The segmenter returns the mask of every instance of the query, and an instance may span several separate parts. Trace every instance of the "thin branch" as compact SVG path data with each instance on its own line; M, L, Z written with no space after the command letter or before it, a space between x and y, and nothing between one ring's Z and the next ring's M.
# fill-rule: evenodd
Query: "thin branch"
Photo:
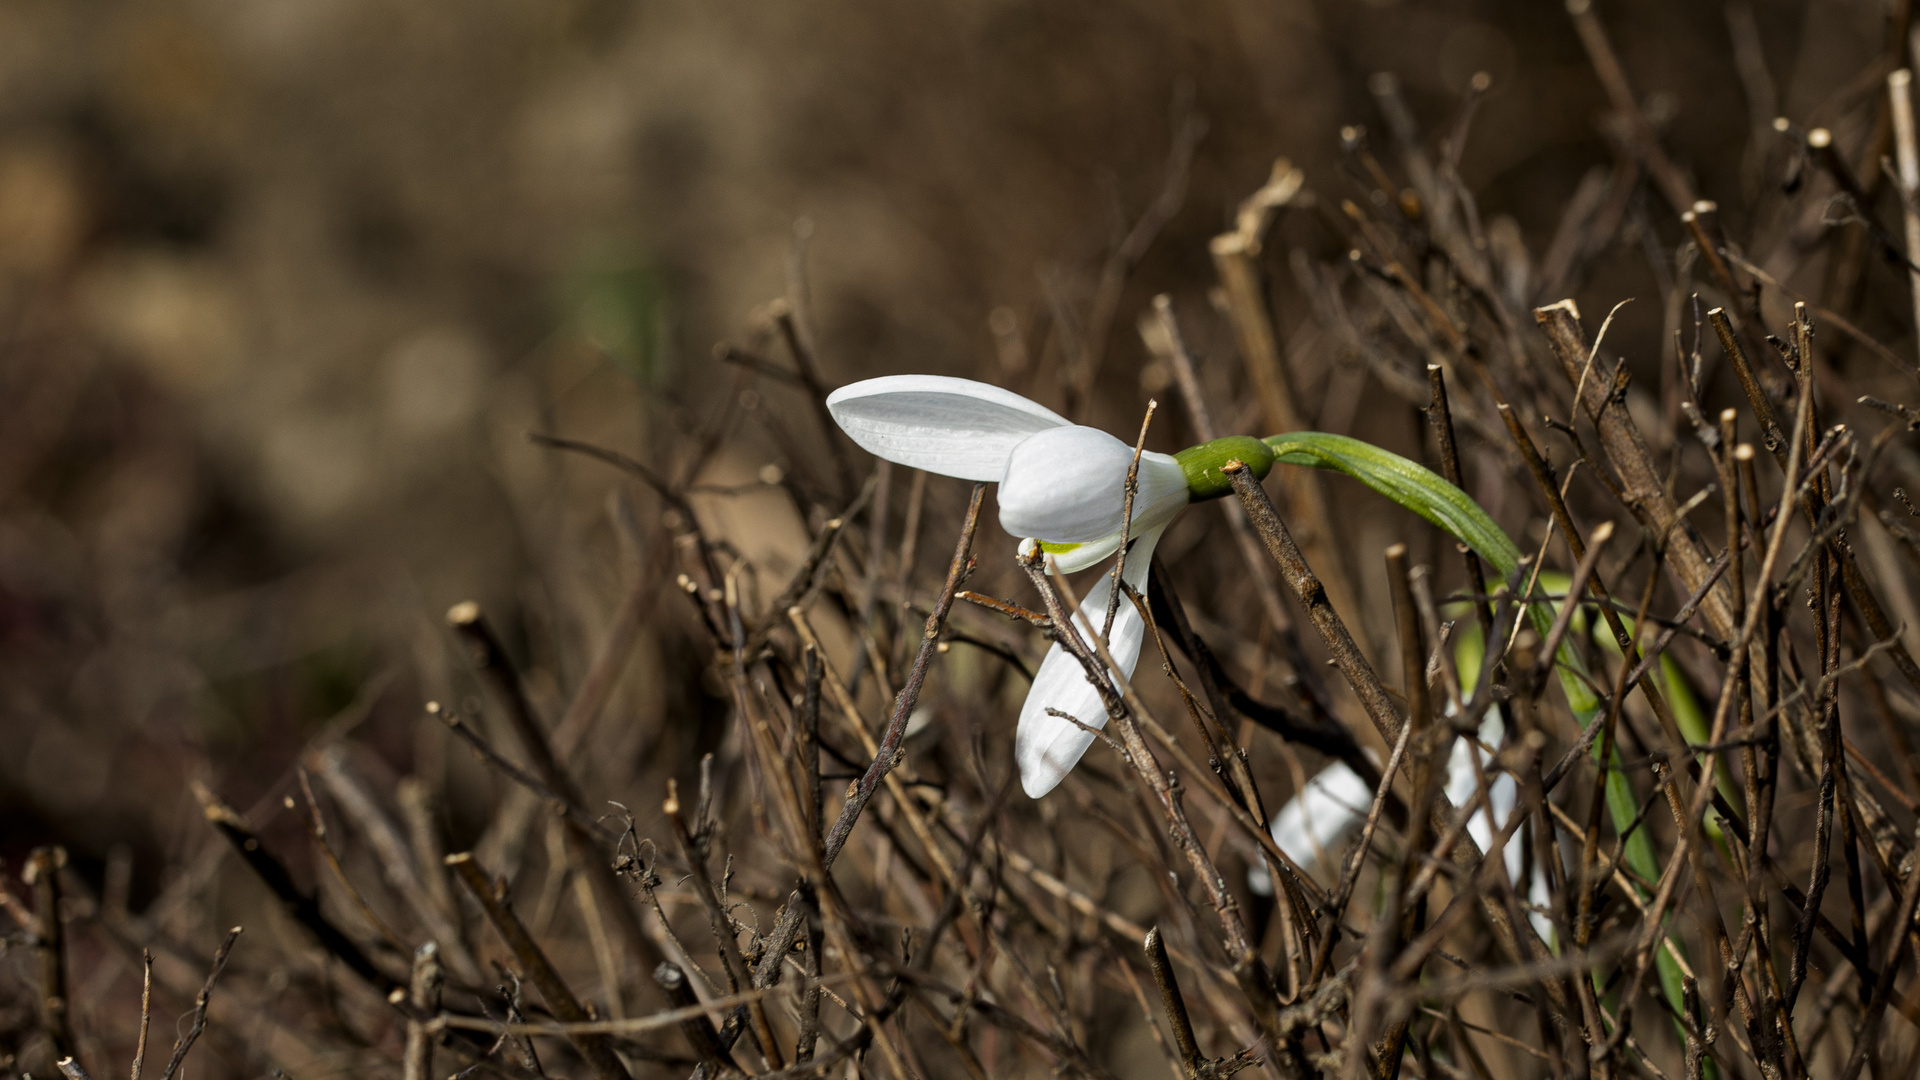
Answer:
M469 852L447 856L447 863L478 902L495 929L514 956L520 968L540 992L549 1009L562 1023L580 1023L592 1019L515 913L501 883L492 881ZM579 1033L569 1038L599 1080L632 1080L625 1065L604 1035Z
M1132 543L1133 506L1137 492L1139 466L1145 440L1157 407L1157 401L1149 399L1124 482L1120 548L1112 571L1114 586L1110 591L1101 634L1103 638L1110 637L1124 585L1126 560Z
M972 568L971 548L984 496L985 484L975 484L962 530L944 583L926 623L920 648L908 673L906 682L896 699L888 724L873 761L867 771L853 787L838 819L825 837L824 860L829 866L851 832L854 824L886 774L898 764L899 747L904 734L907 720L916 704L943 626L960 585Z
M439 959L439 947L433 942L426 942L415 951L407 999L413 1014L408 1020L403 1061L403 1080L432 1080L434 1039L426 1026L426 1019L439 1012L443 975Z
M34 889L33 948L39 963L39 1000L42 1030L57 1057L72 1058L76 1050L70 1016L70 1004L60 874L67 861L66 849L56 846L43 846L33 850L26 865L24 879Z
M142 948L143 975L142 986L141 1014L135 1051L130 1068L130 1080L141 1080L151 1020L151 1002L153 975L153 958L150 950Z
M243 929L236 926L230 930L215 953L207 979L195 999L191 1025L186 1033L177 1040L159 1080L172 1080L180 1068L186 1056L205 1029L208 1009L213 990L225 967L233 946Z

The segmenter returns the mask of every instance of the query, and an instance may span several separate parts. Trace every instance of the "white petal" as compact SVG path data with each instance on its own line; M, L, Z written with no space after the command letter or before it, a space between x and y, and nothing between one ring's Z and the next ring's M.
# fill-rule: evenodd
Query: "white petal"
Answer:
M1501 773L1490 786L1489 801L1492 811L1492 825L1494 829L1503 829L1512 815L1517 802L1517 782L1511 774ZM1508 840L1503 853L1510 881L1518 881L1523 870L1524 858L1524 845L1521 833L1517 830ZM1484 846L1490 846L1492 838L1490 834Z
M1363 822L1371 806L1374 793L1362 778L1343 762L1336 762L1324 768L1309 780L1303 789L1287 802L1273 819L1270 830L1277 846L1298 864L1311 865L1325 856L1336 856L1338 847L1346 836Z
M1283 806L1270 827L1277 846L1300 864L1310 865L1324 852L1331 855L1346 836L1363 822L1374 793L1346 764L1335 762L1309 780L1305 789ZM1488 799L1493 815L1478 811L1468 823L1468 832L1483 849L1489 845L1496 830L1504 827L1517 805L1517 785L1512 776L1502 773L1491 782ZM1456 741L1448 766L1447 796L1458 807L1477 794L1478 777L1465 741ZM1517 880L1523 868L1522 844L1513 836L1502 853L1510 878ZM1552 901L1544 876L1537 867L1527 890L1530 904L1545 907ZM1260 896L1273 895L1273 882L1263 863L1249 868L1249 887ZM1490 711L1480 730L1480 742L1497 746L1504 732L1496 711ZM1544 940L1552 941L1552 921L1540 912L1529 912L1529 921Z
M971 380L927 375L901 375L870 379L839 388L827 397L827 407L839 426L862 448L886 460L937 474L978 481L998 481L1004 476L1012 449L1031 436L1047 429L1068 426L1068 421L1040 405L1003 388Z
M1536 866L1528 891L1528 900L1531 905L1544 909L1550 909L1554 901L1544 871ZM1550 943L1554 941L1554 926L1551 917L1543 911L1529 911L1528 916L1529 921L1543 940Z
M1518 799L1517 782L1511 774L1501 772L1489 784L1488 799L1491 816L1485 811L1477 811L1468 822L1467 832L1483 850L1491 846L1495 833L1504 827L1514 811ZM1455 742L1449 763L1449 777L1446 787L1447 798L1457 807L1465 807L1477 797L1479 774L1466 741L1461 739ZM1519 835L1509 838L1503 850L1503 857L1510 879L1517 882L1524 866L1524 848ZM1498 746L1505 733L1497 710L1490 709L1484 717L1479 733L1479 741L1486 746ZM1551 928L1551 921L1536 913L1529 917L1545 937ZM1536 871L1536 879L1529 887L1529 896L1545 887ZM1484 763L1488 752L1482 748L1481 758Z
M1093 733L1048 712L1051 708L1076 718L1094 730L1103 728L1107 720L1104 705L1079 662L1057 643L1049 651L1037 673L1019 717L1016 738L1016 760L1025 792L1037 799L1054 789L1097 738ZM1121 598L1108 642L1109 652L1123 675L1132 676L1144 638L1145 624L1129 600ZM1081 601L1081 617L1074 621L1083 641L1091 642L1104 616L1112 585L1111 575L1103 575ZM1136 591L1144 591L1153 551L1163 530L1156 529L1141 536L1128 555L1125 578ZM1085 621L1089 616L1095 621L1091 631Z
M1457 737L1453 743L1448 764L1448 777L1444 789L1445 796L1457 808L1465 806L1477 796L1479 772L1474 767L1472 757L1465 739ZM1483 842L1483 838L1476 836L1476 840Z
M1013 448L998 494L1001 524L1013 535L1055 542L1087 542L1120 532L1125 502L1125 482L1133 457L1132 447L1107 432L1081 425L1041 431ZM1134 536L1168 520L1188 501L1187 482L1178 462L1168 455L1145 451L1141 457L1133 516Z
M1448 778L1444 790L1448 799L1457 809L1471 804L1477 797L1481 771L1475 767L1473 756L1465 737L1454 741L1448 765ZM1511 775L1500 773L1490 781L1489 802L1496 812L1496 819L1490 823L1484 811L1477 812L1468 822L1468 834L1484 849L1490 842L1494 832L1503 824L1513 805L1516 789ZM1498 746L1505 732L1497 711L1489 709L1479 730L1479 740L1487 746ZM1516 843L1507 849L1510 858L1519 850ZM1488 758L1484 748L1480 752L1482 763ZM1455 714L1449 705L1449 719ZM1516 863L1512 872L1518 872Z
M1515 811L1518 800L1518 787L1514 776L1503 772L1489 784L1488 801L1492 812L1490 821L1487 813L1477 813L1469 822L1468 832L1483 849L1490 847L1496 831L1505 827ZM1517 830L1508 839L1503 850L1503 859L1510 882L1518 882L1524 869L1525 859L1525 846L1522 833ZM1536 866L1527 890L1529 905L1549 909L1552 900L1543 869ZM1552 941L1554 930L1551 918L1542 911L1530 911L1526 917L1543 940ZM1492 724L1498 730L1497 719Z

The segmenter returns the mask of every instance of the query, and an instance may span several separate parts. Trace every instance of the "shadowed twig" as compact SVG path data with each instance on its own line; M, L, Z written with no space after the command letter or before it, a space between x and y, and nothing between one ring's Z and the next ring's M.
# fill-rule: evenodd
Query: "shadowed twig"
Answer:
M64 922L61 907L60 873L67 860L66 849L56 846L34 848L26 865L24 879L34 890L35 906L32 924L34 952L38 961L41 1028L56 1058L71 1059L76 1051L71 1026Z
M413 1014L408 1020L403 1063L403 1080L432 1080L434 1036L426 1028L426 1020L439 1011L443 976L438 957L439 949L435 942L429 942L416 949L407 1000Z
M233 927L215 953L206 981L195 999L191 1026L176 1042L159 1080L171 1080L179 1070L187 1054L206 1028L207 1014L213 990L226 966L232 947L243 930L239 927Z
M446 861L477 901L525 975L540 992L549 1009L561 1022L578 1023L592 1019L515 913L500 884L492 881L468 852L448 856ZM605 1035L582 1033L569 1038L599 1080L631 1080L630 1074Z
M207 821L224 836L234 850L279 902L290 917L314 936L323 949L384 996L402 987L394 978L378 968L364 951L322 913L317 898L300 890L283 862L268 850L246 821L207 788L196 785L195 793L201 803Z
M447 623L465 644L475 668L505 714L528 759L531 772L570 809L586 805L575 782L557 758L547 732L535 712L521 678L498 637L476 603L469 601L454 605L447 613ZM603 849L604 829L587 824L587 814L569 812L562 822L569 860L584 872L593 889L597 910L610 915L627 952L644 964L656 964L662 959L652 938L642 932L635 909L613 873L608 855Z
M142 1080L142 1075L151 1019L151 1006L153 957L149 950L142 949L143 978L140 1021L134 1054L130 1068L130 1080Z

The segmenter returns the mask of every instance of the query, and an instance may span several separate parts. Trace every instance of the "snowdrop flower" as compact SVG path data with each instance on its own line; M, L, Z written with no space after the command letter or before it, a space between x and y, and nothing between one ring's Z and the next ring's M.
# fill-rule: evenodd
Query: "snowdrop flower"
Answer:
M1124 522L1126 477L1133 460L1133 448L1108 432L1074 424L1037 403L999 387L967 379L902 374L867 380L836 389L826 401L834 420L864 450L894 463L960 479L999 483L1000 522L1028 550L1036 543L1064 573L1095 566L1131 542L1123 575L1129 586L1144 593L1154 548L1167 526L1192 498L1212 497L1230 490L1218 466L1238 457L1263 478L1274 460L1266 444L1251 438L1225 439L1173 455L1147 451L1141 454L1131 522ZM1073 656L1055 644L1036 675L1018 721L1015 754L1025 792L1036 799L1053 789L1089 748L1108 718L1098 694ZM1132 675L1146 626L1130 603L1119 604L1107 643L1122 676ZM1113 585L1109 575L1089 589L1080 605L1101 623ZM1085 641L1097 636L1082 617L1075 625ZM1050 713L1050 709L1077 718L1086 729Z
M1311 866L1325 858L1336 874L1344 842L1363 824L1376 793L1347 764L1337 761L1320 770L1275 816L1269 829L1277 846L1300 866ZM1478 810L1467 823L1467 833L1484 851L1513 814L1517 803L1517 784L1513 776L1502 771L1490 781L1487 810ZM1455 740L1449 760L1445 795L1457 807L1468 805L1477 795L1480 774L1465 738ZM1504 736L1504 727L1496 710L1487 711L1478 733L1483 763L1490 755L1484 747L1498 747ZM1518 835L1510 838L1502 851L1510 880L1518 880L1523 870L1523 846ZM1272 895L1273 886L1265 865L1255 864L1249 872L1249 886L1259 895ZM1551 898L1544 878L1537 870L1528 888L1529 902L1544 907ZM1528 917L1542 937L1551 939L1552 921L1534 911Z
M1309 779L1301 792L1288 801L1275 816L1269 828L1277 846L1301 866L1309 866L1324 859L1338 860L1341 846L1364 822L1376 792L1344 762L1333 762ZM1467 833L1484 848L1491 842L1495 831L1509 819L1517 798L1517 787L1512 776L1502 772L1492 781L1488 799L1494 820L1481 810L1468 821ZM1479 773L1465 738L1455 739L1449 759L1445 795L1456 806L1464 806L1477 794ZM1483 746L1498 746L1505 732L1497 712L1489 710L1478 733ZM1520 844L1510 842L1505 850L1509 871L1517 877L1521 869ZM1272 883L1255 880L1256 890L1268 895Z
M1279 810L1269 827L1276 846L1302 867L1323 864L1323 869L1338 874L1343 844L1363 825L1376 792L1344 762L1335 761L1308 779L1304 787ZM1466 741L1455 740L1449 759L1445 795L1456 807L1475 797L1478 777ZM1494 780L1488 799L1501 826L1510 814L1516 794L1512 777L1503 773ZM1470 819L1467 832L1484 848L1491 840L1496 824L1489 822L1483 810ZM1497 746L1503 728L1496 713L1490 713L1480 732L1482 742ZM1272 886L1263 866L1255 865L1249 882L1257 893L1271 895ZM1518 844L1510 844L1506 850L1510 872L1519 873Z

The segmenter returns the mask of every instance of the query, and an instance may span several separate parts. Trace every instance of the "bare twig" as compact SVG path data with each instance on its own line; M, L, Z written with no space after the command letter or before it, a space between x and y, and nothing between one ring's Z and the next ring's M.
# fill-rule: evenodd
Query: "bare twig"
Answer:
M461 716L437 702L428 702L424 708L427 714L438 719L472 748L482 760L542 800L554 804L579 828L594 835L601 843L611 847L618 838L609 828L589 814L587 810L537 776L506 758L489 741Z
M34 948L39 970L39 1002L42 1030L57 1058L72 1058L76 1050L71 1026L64 924L62 911L60 874L67 861L66 849L55 846L35 848L27 861L24 878L34 891L35 904L33 924Z
M521 678L499 638L477 604L469 601L454 605L447 613L448 624L465 645L476 670L498 703L522 747L533 775L569 809L562 828L569 860L583 870L594 891L597 910L611 917L626 951L644 965L657 964L662 958L652 938L643 932L627 894L613 874L604 849L605 833L584 810L585 804L581 792L555 753L555 748L534 709Z
M1413 729L1405 726L1375 787L1375 793L1359 837L1347 859L1335 892L1327 907L1329 928L1312 960L1312 966L1306 981L1307 985L1317 984L1326 974L1334 948L1340 939L1345 911L1350 902L1392 788L1392 781L1400 769Z
M1243 207L1237 229L1215 237L1210 247L1224 291L1243 362L1252 381L1267 429L1275 433L1308 429L1282 351L1258 259L1261 241L1274 210L1296 197L1301 183L1296 169L1276 163L1274 180ZM1334 515L1318 470L1287 470L1280 477L1296 519L1301 523L1302 548L1326 576L1332 606L1356 616L1360 609L1345 556L1329 531Z
M1155 197L1103 263L1087 320L1082 353L1075 374L1076 392L1083 400L1098 383L1105 356L1107 339L1119 307L1128 276L1143 257L1168 221L1177 213L1184 202L1189 172L1195 152L1208 127L1205 119L1193 111L1190 90L1182 94L1160 188Z
M1223 470L1230 479L1252 526L1281 570L1283 579L1305 608L1336 666L1376 727L1390 742L1397 739L1402 722L1385 688L1331 602L1322 581L1308 563L1253 473L1238 463L1230 463Z
M1186 1080L1194 1080L1199 1074L1202 1060L1184 998L1179 989L1177 978L1169 961L1159 928L1148 930L1144 945L1148 965L1160 993L1162 1006L1174 1036Z
M340 961L351 971L385 997L401 986L394 978L378 968L364 951L322 913L317 898L299 889L285 864L269 850L242 816L203 786L195 785L195 791L207 820L229 843L235 851L280 903L288 915L312 934L324 950Z
M1869 994L1865 1007L1865 1013L1851 1053L1838 1080L1856 1080L1869 1056L1877 1050L1880 1023L1884 1016L1897 972L1906 949L1900 947L1902 937L1913 922L1916 906L1920 906L1920 874L1912 874L1905 885L1893 923L1894 933L1889 943L1889 953ZM1920 829L1915 834L1915 845L1920 847Z
M838 493L844 499L854 488L854 472L842 436L826 407L827 387L820 375L812 337L801 321L802 313L797 310L794 299L778 298L769 303L764 310L773 322L793 359L812 412L834 463L839 484Z
M1137 491L1139 466L1145 440L1157 407L1157 401L1149 399L1125 479L1123 493L1122 540L1112 573L1115 587L1110 590L1101 633L1102 637L1110 637L1124 587L1126 562L1132 538L1133 507Z
M434 1037L426 1025L430 1017L439 1011L443 976L439 960L439 949L435 942L426 942L415 951L407 998L412 1014L408 1021L403 1063L403 1080L432 1080Z
M1181 601L1160 572L1149 579L1149 599L1155 627L1166 634L1195 663L1205 694L1218 717L1232 710L1290 741L1343 761L1369 783L1378 771L1376 764L1363 753L1352 732L1322 709L1311 695L1303 695L1301 700L1311 711L1304 715L1256 699L1233 679L1219 658L1191 626ZM1244 522L1244 512L1236 502L1230 505ZM1249 528L1248 538L1258 545Z
M468 852L447 856L447 862L478 902L526 976L532 981L556 1018L566 1023L580 1023L592 1019L515 913L500 884L492 881ZM605 1035L580 1033L569 1038L599 1080L632 1080L626 1067Z
M540 433L529 433L528 438L537 445L568 451L597 459L612 465L640 480L673 508L692 520L695 511L678 488L645 464L623 453L583 442Z
M1920 254L1920 142L1916 141L1915 125L1911 95L1911 72L1905 67L1888 74L1887 85L1898 165L1907 259L1912 264ZM1910 267L1908 272L1916 322L1920 326L1920 268Z
M150 951L142 948L143 969L141 1014L135 1051L130 1068L130 1080L141 1080L151 1019L151 1001L153 974L153 958Z
M176 1042L160 1080L171 1080L179 1070L187 1054L206 1028L207 1014L212 992L227 963L232 947L242 931L239 926L230 930L215 953L207 979L195 999L191 1026Z
M898 764L897 758L908 718L917 700L937 645L940 633L959 587L971 566L970 552L986 486L975 484L963 528L944 584L926 623L920 648L908 673L906 682L898 696L872 764L850 792L839 818L828 833L824 845L824 858L829 865L844 843L858 817L886 774Z
M1273 576L1273 570L1236 499L1222 501L1223 510L1269 626L1278 637L1284 658L1295 670L1303 703L1323 716L1326 710L1317 708L1323 695L1316 674L1300 646L1296 631ZM1212 441L1219 435L1204 399L1192 357L1185 344L1170 298L1163 293L1154 300L1154 320L1150 327L1143 315L1141 333L1149 348L1173 368L1195 437L1202 442Z
M410 845L370 795L348 759L344 748L337 744L321 751L314 759L320 775L340 807L350 816L379 858L388 883L407 903L432 939L449 943L442 947L457 977L469 985L480 985L483 979L479 968L460 941L459 931L449 912L433 900L423 882Z
M681 967L669 962L663 962L654 970L653 977L665 993L673 1014L679 1014L678 1023L689 1044L701 1061L718 1066L724 1063L731 1066L733 1059L707 1013L698 1003L692 986ZM647 1018L657 1022L661 1017ZM623 1031L636 1030L622 1026ZM753 995L757 1001L760 995Z
M466 646L475 669L495 698L531 764L532 771L553 792L576 805L581 802L577 792L556 761L543 726L536 714L518 671L509 658L497 634L477 603L466 601L454 605L447 612L447 623Z
M1627 506L1645 528L1658 537L1672 539L1666 543L1666 564L1689 593L1707 579L1711 567L1691 529L1685 524L1644 439L1621 398L1606 379L1587 383L1575 406L1593 422L1601 438L1601 448L1622 487ZM1589 352L1584 342L1576 306L1568 300L1535 309L1534 313L1569 384L1577 384ZM1710 590L1701 609L1716 633L1728 637L1734 630L1729 601L1723 590Z
M735 993L752 984L752 973L740 951L732 921L708 874L704 859L685 823L675 782L669 777L668 794L662 808L682 857L689 865L696 895L705 909L726 971L729 991ZM762 1003L757 1001L749 1006L755 1036L771 1071L778 1071L784 1063Z
M459 908L454 896L444 863L445 852L436 815L437 800L428 784L416 777L405 777L396 785L396 801L404 819L416 869L431 900L440 910L456 920L456 926L464 936L464 927L457 926Z
M1444 369L1438 364L1429 364L1427 368L1430 391L1430 401L1427 412L1442 469L1442 474L1449 483L1464 490L1465 482L1457 446ZM1477 555L1463 546L1461 556L1471 585L1476 595L1484 595L1487 591L1484 571ZM1492 609L1483 603L1475 603L1475 610L1484 634L1491 631Z
M1634 137L1635 150L1676 214L1689 210L1696 199L1684 175L1668 158L1628 82L1623 68L1593 10L1591 0L1567 0L1566 6L1592 65L1615 111L1628 122Z

